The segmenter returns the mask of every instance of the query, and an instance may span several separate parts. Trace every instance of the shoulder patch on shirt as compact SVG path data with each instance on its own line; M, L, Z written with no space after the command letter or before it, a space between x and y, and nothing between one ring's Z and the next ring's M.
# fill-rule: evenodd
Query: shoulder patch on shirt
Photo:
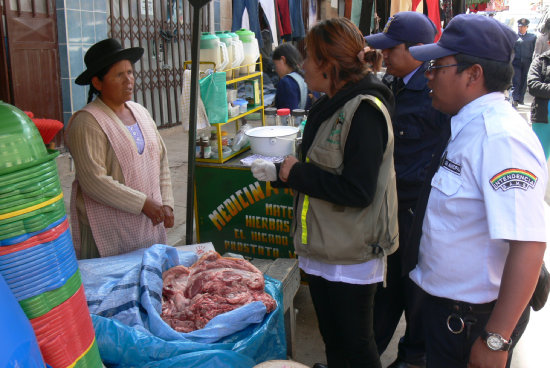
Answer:
M495 175L489 180L491 185L496 192L499 189L505 190L518 188L524 190L535 187L538 179L534 174L526 170L515 168L509 168L500 172Z

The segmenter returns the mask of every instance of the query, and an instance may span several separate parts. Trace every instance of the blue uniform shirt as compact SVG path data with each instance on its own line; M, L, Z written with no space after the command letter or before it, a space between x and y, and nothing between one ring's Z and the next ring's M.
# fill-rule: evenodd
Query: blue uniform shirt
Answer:
M450 117L434 109L432 103L424 72L427 67L428 63L424 63L412 76L403 88L398 91L394 91L396 102L396 108L392 118L395 139L394 156L398 197L400 208L414 208L433 153L441 139L444 128L450 124ZM391 89L394 77L387 75L382 79Z

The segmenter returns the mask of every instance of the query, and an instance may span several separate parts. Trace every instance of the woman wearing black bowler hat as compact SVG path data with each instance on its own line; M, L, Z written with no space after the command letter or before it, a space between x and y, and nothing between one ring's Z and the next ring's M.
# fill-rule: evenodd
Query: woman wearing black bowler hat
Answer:
M131 101L134 87L133 64L141 58L144 49L137 47L124 49L116 39L106 39L95 44L88 50L84 58L87 69L76 78L75 84L90 86L88 104L72 116L68 124L66 141L74 160L76 172L71 199L72 236L78 258L83 259L117 255L166 241L165 229L174 226L173 200L166 148L153 120L147 110L139 104Z

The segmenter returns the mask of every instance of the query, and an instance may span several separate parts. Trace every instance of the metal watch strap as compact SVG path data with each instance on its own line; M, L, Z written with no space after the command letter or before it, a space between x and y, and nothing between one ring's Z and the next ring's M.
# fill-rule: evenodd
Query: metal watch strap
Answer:
M481 338L485 341L489 349L493 350L494 351L509 351L511 347L512 343L512 339L507 340L499 334L495 333L491 333L485 330L483 330L481 334ZM499 339L502 343L502 347L499 349L494 349L489 345L488 340L491 337L495 337Z

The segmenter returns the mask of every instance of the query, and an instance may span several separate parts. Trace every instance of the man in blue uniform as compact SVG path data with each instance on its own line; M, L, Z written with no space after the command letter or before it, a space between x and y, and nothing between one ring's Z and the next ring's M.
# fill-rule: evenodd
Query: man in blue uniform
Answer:
M529 23L529 20L525 18L518 19L518 37L514 46L514 54L515 52L513 63L514 70L512 96L512 103L514 107L524 103L524 97L527 86L527 76L534 52L536 41L536 35L527 32Z
M547 170L545 156L534 132L505 99L503 93L509 86L513 71L510 61L517 35L496 20L476 15L458 15L449 23L438 43L410 48L411 55L418 60L433 60L426 74L432 93L432 103L435 108L451 115L451 137L432 178L425 187L429 196L425 202L421 196L411 234L419 234L418 264L410 274L411 279L424 290L423 321L426 334L427 367L463 368L467 367L509 367L513 348L525 330L529 317L529 302L538 279L546 244L544 196L547 184ZM419 218L423 218L420 233L417 226ZM421 217L424 203L425 215Z
M390 368L425 367L424 338L420 319L421 291L402 270L402 263L407 239L420 189L425 178L426 168L430 162L435 148L443 138L443 132L449 129L449 117L433 108L424 73L429 63L415 60L408 51L411 46L433 43L437 30L432 21L426 15L416 12L406 11L400 12L389 18L383 32L365 37L367 43L370 47L382 50L386 67L386 74L382 80L394 93L396 108L392 120L395 141L394 154L398 200L398 219L400 239L400 249L388 257L387 272L387 287L379 286L375 296L374 319L375 338L380 355L385 351L404 311L407 324L405 335L400 339L397 360L390 365Z

